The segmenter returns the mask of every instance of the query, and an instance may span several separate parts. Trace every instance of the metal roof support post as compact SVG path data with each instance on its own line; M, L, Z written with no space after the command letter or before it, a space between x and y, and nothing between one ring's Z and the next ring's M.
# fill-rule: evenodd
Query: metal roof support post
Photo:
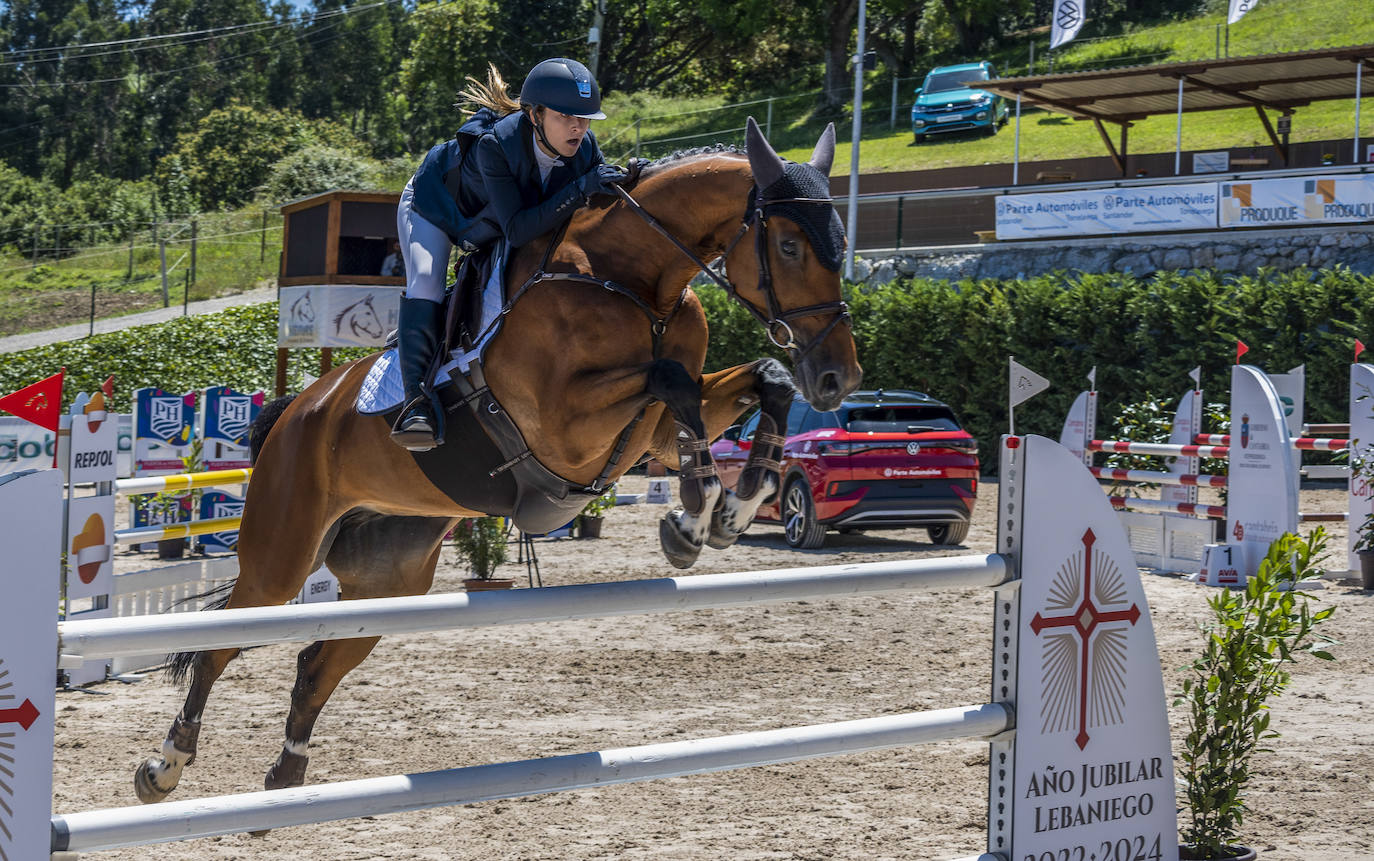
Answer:
M1359 152L1360 136L1360 130L1362 75L1364 61L1362 57L1356 65L1354 132L1352 151L1352 163L1359 164L1361 160Z
M866 0L860 0L859 4L856 49L853 60L854 65L855 85L851 147L850 182L847 209L847 246L845 266L845 279L854 280L854 252L857 239L857 205L863 88L863 59L865 51Z
M1180 175L1181 171L1182 116L1184 78L1179 76L1178 83L1177 110L1175 168L1175 176Z
M1019 180L1019 147L1021 127L1021 114L1022 94L1019 89L1016 94L1016 112L1014 142L1013 174L1012 181L1012 185L1017 185Z

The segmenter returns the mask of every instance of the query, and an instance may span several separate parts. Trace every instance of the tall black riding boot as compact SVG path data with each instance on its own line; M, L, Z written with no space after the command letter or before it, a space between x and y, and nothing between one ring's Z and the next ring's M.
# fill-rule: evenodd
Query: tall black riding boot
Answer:
M405 405L391 432L391 439L409 450L422 451L434 448L439 443L436 439L437 422L430 397L422 387L439 345L439 330L443 320L443 305L424 299L401 297L400 304L397 345L399 365L404 385Z

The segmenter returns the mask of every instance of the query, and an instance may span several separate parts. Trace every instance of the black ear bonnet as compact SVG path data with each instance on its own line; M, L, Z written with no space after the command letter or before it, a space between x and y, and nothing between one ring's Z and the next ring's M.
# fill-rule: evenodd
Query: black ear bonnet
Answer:
M839 271L845 246L845 231L835 208L828 202L831 197L828 178L810 164L785 161L783 175L758 194L766 216L776 214L781 215L796 223L804 231L815 254L824 267L832 271ZM796 198L828 201L824 204L787 202L771 203Z

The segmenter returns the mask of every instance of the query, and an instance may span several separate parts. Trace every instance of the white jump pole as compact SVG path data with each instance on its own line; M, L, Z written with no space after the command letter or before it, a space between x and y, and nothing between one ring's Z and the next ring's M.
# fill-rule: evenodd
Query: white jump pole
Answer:
M850 597L899 590L925 591L1000 585L1010 577L1006 561L999 555L972 555L947 558L826 566L577 585L499 592L457 593L209 611L191 613L62 622L59 626L60 656L64 668L92 659L292 642L357 638L455 629L764 604L829 597Z
M990 704L635 747L405 775L53 816L54 851L88 852L242 832L249 826L257 830L495 800L735 769L948 740L991 737L1013 727L1013 713L1003 704Z

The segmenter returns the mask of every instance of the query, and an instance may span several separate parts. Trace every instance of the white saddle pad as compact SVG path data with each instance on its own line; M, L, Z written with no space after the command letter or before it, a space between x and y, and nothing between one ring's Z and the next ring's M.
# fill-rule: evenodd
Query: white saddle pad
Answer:
M359 413L366 415L382 414L401 406L404 399L404 389L397 359L397 350L393 348L384 352L373 364L360 389L356 404L356 408Z

